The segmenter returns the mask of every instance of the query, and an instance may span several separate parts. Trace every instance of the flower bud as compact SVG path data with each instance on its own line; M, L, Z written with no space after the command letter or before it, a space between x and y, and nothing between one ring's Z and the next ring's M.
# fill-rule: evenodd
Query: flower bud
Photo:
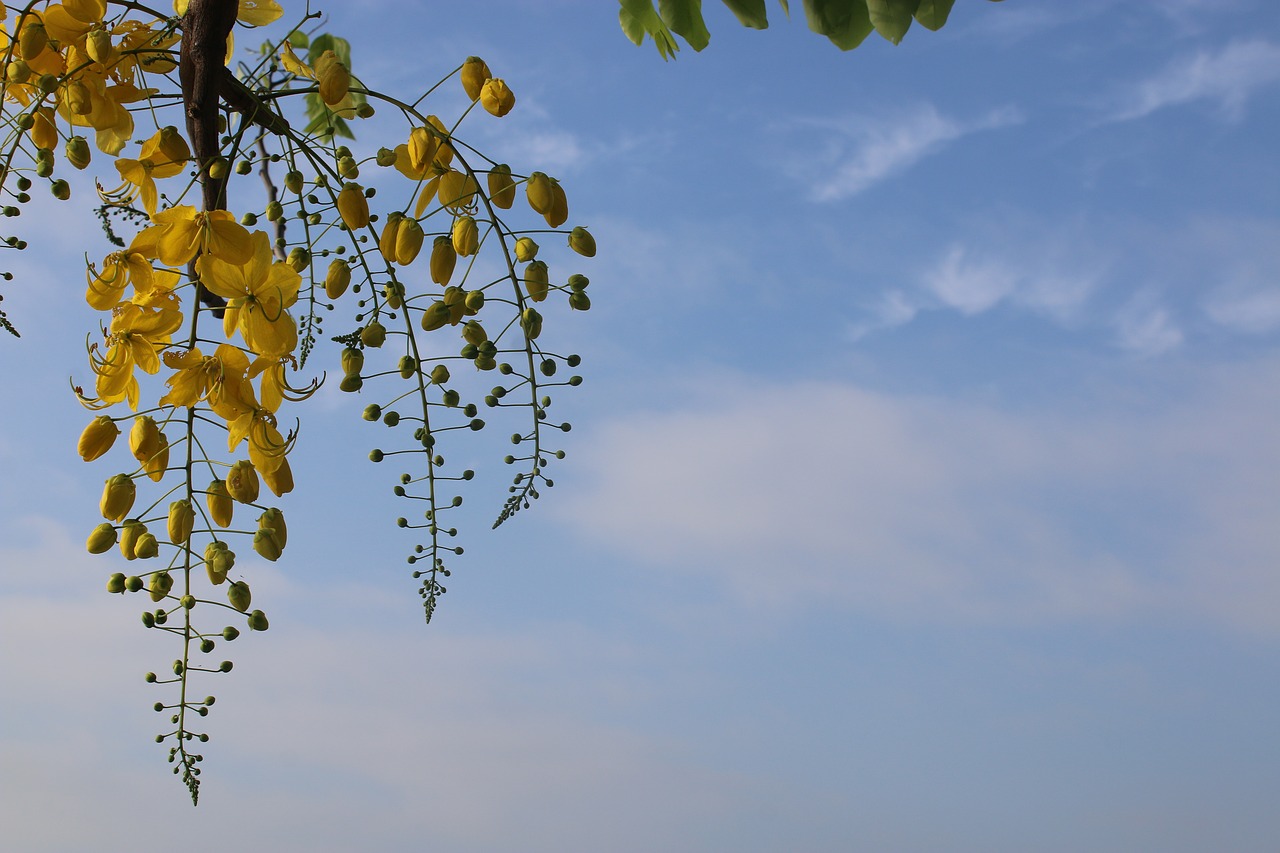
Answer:
M402 307L405 293L404 286L400 282L388 281L383 285L383 292L384 298L391 309L396 310Z
M181 499L170 502L167 525L167 529L169 541L175 545L182 545L188 541L194 525L195 513L193 508L187 499Z
M516 188L510 168L507 164L497 164L489 173L487 179L490 199L495 206L504 209L510 209L514 201Z
M248 584L242 581L236 581L231 583L228 589L228 601L233 607L241 612L245 612L249 609L251 602L251 592Z
M158 541L152 532L144 532L139 535L134 546L134 553L137 559L150 559L156 557L159 552Z
M464 324L462 335L467 342L478 347L482 344L488 341L488 336L482 325L478 321L472 320Z
M449 381L450 377L450 373L447 366L443 364L437 364L433 369L430 375L430 379L434 384L443 385Z
M389 262L395 262L395 251L396 241L400 224L405 215L397 211L389 214L386 218L379 240L379 249L384 258Z
M117 54L112 45L110 33L100 27L96 27L87 34L86 41L86 53L95 62L106 65L116 58Z
M131 561L137 558L136 549L137 542L140 536L147 532L146 526L136 519L131 518L125 520L121 529L119 543L120 550L125 559Z
M158 448L154 454L142 463L144 470L152 481L160 482L168 468L170 446L164 433L158 433Z
M92 111L92 103L90 90L84 83L78 80L74 80L64 88L64 96L67 110L74 115L81 116L89 115Z
M22 59L14 58L8 64L5 69L5 74L7 81L15 85L20 85L26 83L31 77L31 69L28 63Z
M596 253L596 245L594 237L584 228L580 226L572 229L568 238L568 245L572 250L585 257L594 257Z
M412 356L406 355L401 357L398 363L398 372L402 379L411 379L417 373L417 362Z
M212 584L219 585L226 581L227 574L234 565L236 555L229 548L225 542L215 540L206 545L204 553L204 560L208 576Z
M304 175L295 169L285 173L284 180L285 189L294 194L300 194L304 185Z
M116 573L112 574L109 578L106 587L108 592L113 594L120 593L124 593L126 589L126 576L122 573Z
M341 259L335 259L330 263L326 276L324 285L326 294L330 299L337 299L345 292L351 282L351 272L350 267L346 261Z
M436 283L442 285L447 285L455 269L457 254L449 237L442 235L434 237L430 262L430 272L432 280Z
M86 463L105 455L121 432L111 418L105 415L100 415L93 419L83 430L78 443L78 453Z
M65 147L65 154L69 163L78 170L86 169L91 161L91 152L87 140L82 135L69 138Z
M369 323L361 330L360 337L361 341L366 347L375 348L379 348L385 343L386 337L386 328L379 322L375 320Z
M481 97L481 91L486 81L490 79L492 75L488 66L482 59L476 56L468 56L463 64L460 73L461 83L468 98L473 102Z
M101 554L111 549L117 543L117 532L115 527L109 523L104 522L96 526L87 539L86 548L90 554Z
M225 479L227 493L235 500L241 503L250 504L257 500L259 494L260 486L258 475L253 463L249 460L238 460L231 467Z
M129 436L130 451L139 462L145 462L158 452L160 447L160 430L152 416L143 415L135 417Z
M319 86L319 94L326 105L333 106L338 105L347 95L350 83L350 76L349 71L345 64L340 61L332 51L326 50L315 64Z
M395 261L402 265L407 265L412 263L419 253L425 237L422 227L416 219L406 217L401 220L397 229L395 247Z
M528 262L535 259L539 249L538 244L531 238L526 236L517 239L514 249L516 259L520 262Z
M259 528L272 528L282 550L286 546L287 540L287 527L284 515L280 509L272 507L263 512L258 519Z
M132 506L136 496L136 488L132 479L126 474L120 473L105 481L104 491L100 503L100 510L105 519L120 522L124 520Z
M478 251L479 240L478 227L474 219L469 216L462 216L455 220L452 230L452 246L458 254L465 257L473 255Z
M269 627L269 622L264 612L259 609L254 609L248 616L247 623L251 631L266 631Z
M521 319L521 326L529 340L534 340L540 335L542 328L542 318L539 312L531 307L526 309L522 312Z
M364 359L364 355L362 350L352 347L345 347L341 353L340 360L344 374L348 375L359 374L363 367Z
M337 208L344 224L354 232L367 226L369 221L369 210L367 200L360 184L346 183L337 197Z
M309 267L311 260L310 252L304 247L299 246L291 249L286 259L286 264L296 272L303 273Z
M280 497L292 491L294 487L293 475L287 458L281 458L277 467L271 471L265 470L260 472L263 481L276 497Z
M215 479L207 487L206 502L210 515L217 526L224 528L229 527L232 521L234 509L234 503L227 489L226 483L220 479Z
M464 307L466 315L473 315L479 312L482 308L485 302L485 295L483 291L479 290L474 290L467 293L464 300Z
M375 161L379 167L389 167L394 165L397 158L394 150L383 147L377 151Z
M275 562L281 556L283 547L278 538L273 528L266 527L257 529L254 535L252 546L255 552L268 561Z
M552 181L552 188L553 201L550 209L544 213L544 217L551 228L558 228L568 219L567 197L563 188L557 181Z
M529 177L526 183L526 197L531 208L536 212L545 216L551 209L554 202L554 192L552 179L544 173L536 170Z
M494 116L501 117L506 115L513 109L515 102L515 97L503 79L497 78L492 78L485 83L481 90L480 101L483 107Z
M437 189L437 196L441 205L455 211L468 207L474 203L474 198L479 190L474 177L466 172L451 170L441 175Z
M547 265L541 261L533 261L526 268L524 276L525 287L530 299L537 303L546 299L549 289L549 275Z
M44 50L48 43L48 36L44 24L33 16L29 16L19 35L19 53L22 59L29 61L35 58Z
M443 301L435 301L423 313L421 320L421 328L425 331L434 331L449 323L451 313L449 307Z
M158 602L164 599L172 589L174 581L172 576L166 571L162 571L156 573L151 576L148 586L150 597L153 602Z

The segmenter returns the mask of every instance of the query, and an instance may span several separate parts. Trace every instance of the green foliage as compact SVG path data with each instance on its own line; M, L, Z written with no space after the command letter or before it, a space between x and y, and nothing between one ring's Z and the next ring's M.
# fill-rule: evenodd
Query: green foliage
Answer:
M813 32L825 36L843 51L855 48L873 31L894 44L899 44L914 21L935 32L946 23L955 0L803 0L806 22ZM670 59L679 49L678 36L698 52L709 44L710 34L703 19L701 0L659 0L656 8L651 0L620 0L620 24L628 38L639 46L649 36L664 59ZM767 29L768 23L765 0L721 0L744 26L755 29ZM789 2L778 0L784 14L789 14Z

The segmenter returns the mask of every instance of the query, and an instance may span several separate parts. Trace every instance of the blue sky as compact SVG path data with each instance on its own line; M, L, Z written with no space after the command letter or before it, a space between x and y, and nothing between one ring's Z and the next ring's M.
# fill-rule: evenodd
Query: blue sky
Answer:
M1272 851L1280 831L1272 794L1280 783L1280 526L1280 282L1280 159L1280 10L1265 0L1040 3L960 0L946 29L842 53L779 14L768 32L743 31L718 4L707 4L712 46L670 64L624 40L611 2L493 2L450 11L437 4L374 2L329 10L363 80L386 91L410 91L477 53L518 95L510 117L467 122L476 147L565 181L572 220L597 235L590 313L554 318L545 335L584 355L584 386L555 400L574 427L545 499L494 533L487 529L506 492L505 427L460 451L481 471L458 518L465 547L433 624L424 628L391 490L396 472L365 461L386 434L329 389L312 401L294 464L300 489L284 500L291 546L279 564L241 561L273 628L235 644L236 671L216 682L201 808L167 774L145 671L164 668L174 651L138 625L138 604L101 591L116 562L83 553L106 469L74 455L86 415L68 392L67 375L86 381L82 341L98 320L81 304L81 257L93 220L30 241L3 302L26 336L0 343L7 414L0 432L0 837L19 850L132 850L140 839L182 838L191 849L351 850ZM48 207L23 224L67 222L67 208Z

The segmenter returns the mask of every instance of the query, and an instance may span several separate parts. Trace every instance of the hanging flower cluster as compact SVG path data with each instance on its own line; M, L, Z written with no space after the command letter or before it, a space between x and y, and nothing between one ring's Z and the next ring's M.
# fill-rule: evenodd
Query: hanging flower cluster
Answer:
M410 556L429 621L450 571L445 558L463 552L445 515L463 502L452 486L474 475L447 467L444 438L485 427L478 404L466 401L467 377L492 372L497 380L482 402L488 409L516 408L528 421L511 439L527 451L504 459L520 466L498 524L548 488L548 458L564 456L549 437L569 428L548 418L550 387L580 384L579 376L556 379L559 366L577 367L580 359L542 349L543 312L558 293L571 310L590 308L585 275L556 280L534 236L561 235L567 255L594 256L594 238L582 227L567 228L568 201L561 183L542 172L519 173L480 154L456 136L461 119L475 109L499 118L515 108L516 95L475 56L453 69L471 106L452 123L418 110L427 95L410 102L373 91L352 74L350 48L342 38L309 32L313 14L231 70L232 25L264 27L284 15L275 0L176 0L170 13L133 2L70 0L0 9L3 109L0 192L13 200L5 215L17 216L38 182L63 201L72 195L62 169L89 170L95 149L107 159L94 203L116 248L86 270L88 305L103 313L100 338L87 347L93 390L75 389L94 416L79 437L79 456L112 463L86 549L125 561L106 583L109 592L146 594L143 625L172 635L180 647L170 676L146 678L173 688L173 700L155 703L173 725L158 736L196 801L202 757L190 747L209 738L193 727L215 701L194 699L194 673L229 672L233 663L209 657L245 627L259 632L269 625L245 578L248 551L269 562L281 559L288 541L284 512L263 496L284 497L296 486L289 456L298 440L297 409L323 381L293 379L324 339L322 311L349 305L345 329L333 336L343 391L373 397L362 417L400 430L395 446L370 452L373 462L400 455L417 470L402 475L394 491L426 512L396 523L419 534ZM336 140L352 136L350 122L370 118L378 103L404 117L403 134L365 155ZM8 236L1 245L22 250L26 241ZM127 429L127 452L114 447Z

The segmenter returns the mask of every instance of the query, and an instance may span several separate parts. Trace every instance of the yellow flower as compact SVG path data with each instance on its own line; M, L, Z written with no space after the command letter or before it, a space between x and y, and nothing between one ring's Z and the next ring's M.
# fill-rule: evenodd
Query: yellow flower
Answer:
M159 404L180 407L192 407L202 400L206 400L214 413L225 420L233 420L245 411L256 407L252 386L247 377L249 361L241 350L231 344L220 344L215 355L206 357L197 347L181 353L165 353L164 364L176 372L166 381L171 390L159 400Z
M296 369L297 361L291 354L276 358L259 357L249 367L248 375L250 379L261 376L261 394L262 406L272 412L278 411L281 404L285 399L295 402L309 398L319 387L319 381L314 381L308 386L299 389L291 386L285 378L285 367L290 366Z
M110 310L122 301L125 287L132 281L137 292L146 293L151 291L153 283L153 269L141 253L129 251L111 253L104 260L101 274L91 265L86 269L88 285L85 298L89 305L98 310Z
M291 353L297 344L297 325L286 309L296 302L301 281L300 275L286 263L274 261L269 238L264 231L255 231L250 238L251 255L242 262L229 262L216 255L201 255L196 265L202 284L211 292L223 297L229 301L224 317L224 330L229 334L238 327L247 346L257 355L278 357Z
M139 234L134 244L137 249L153 243L156 256L167 266L179 266L187 263L199 253L204 257L212 256L230 264L244 264L254 256L254 247L250 232L237 222L233 214L226 210L199 211L193 206L183 204L151 215L154 225Z
M238 21L249 26L264 26L273 22L283 16L283 8L274 0L239 0L237 15ZM175 13L179 16L185 15L189 4L189 0L174 0L173 5Z
M127 399L130 407L136 409L139 391L133 372L135 366L150 374L157 373L160 365L158 351L170 343L170 336L182 324L182 315L171 292L151 294L144 303L124 302L115 308L108 336L108 351L101 359L95 355L90 361L97 376L96 387L101 402L109 404Z
M293 438L286 439L279 432L274 414L265 408L259 408L244 413L229 423L228 450L233 453L241 441L248 440L250 460L257 472L265 476L279 468L293 445Z
M120 195L122 200L128 200L140 192L144 207L149 215L155 214L158 202L155 178L167 178L181 173L190 156L190 151L185 140L175 127L169 126L159 131L146 142L138 159L119 158L115 165L126 185L134 187L127 195L117 191L113 195Z
M285 70L297 76L314 79L316 75L313 69L298 58L291 45L287 41L283 44L280 56L280 61Z
M315 62L315 73L321 98L326 105L333 106L340 104L346 97L350 83L350 74L348 68L336 55L332 50L325 50Z

